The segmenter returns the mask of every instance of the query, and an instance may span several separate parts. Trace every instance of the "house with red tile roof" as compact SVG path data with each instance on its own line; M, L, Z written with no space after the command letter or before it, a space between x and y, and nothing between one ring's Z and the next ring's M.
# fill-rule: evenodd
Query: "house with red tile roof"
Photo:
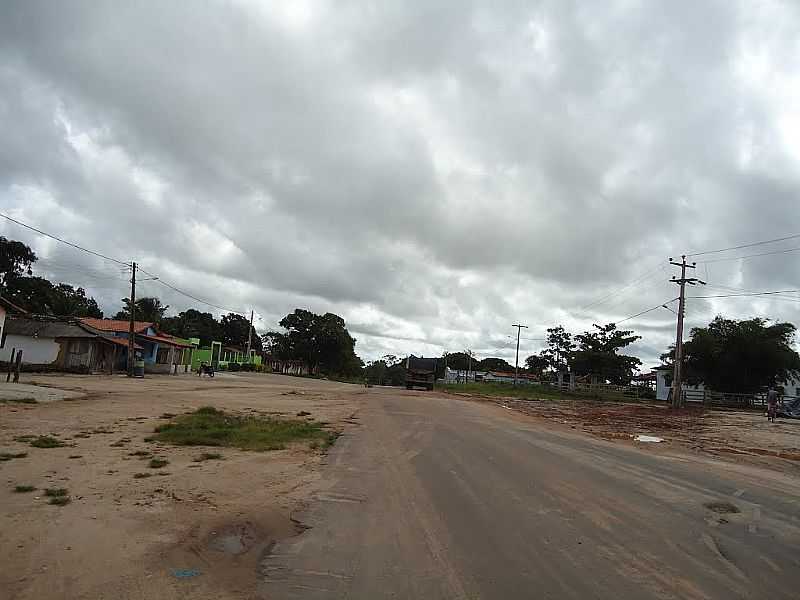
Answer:
M144 362L145 372L156 373L166 373L177 372L178 365L186 365L191 364L191 353L194 347L191 343L162 332L158 328L155 323L134 321L134 341L143 348L136 353ZM122 320L89 318L79 319L84 325L105 335L117 338L127 343L131 322ZM127 345L124 350L124 356L127 361Z

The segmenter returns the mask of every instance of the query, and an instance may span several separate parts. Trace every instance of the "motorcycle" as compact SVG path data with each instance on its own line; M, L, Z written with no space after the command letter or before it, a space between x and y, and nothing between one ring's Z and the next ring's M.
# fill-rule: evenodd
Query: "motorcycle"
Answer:
M203 374L205 374L212 378L214 377L214 371L213 366L202 362L198 370L198 376L202 377Z

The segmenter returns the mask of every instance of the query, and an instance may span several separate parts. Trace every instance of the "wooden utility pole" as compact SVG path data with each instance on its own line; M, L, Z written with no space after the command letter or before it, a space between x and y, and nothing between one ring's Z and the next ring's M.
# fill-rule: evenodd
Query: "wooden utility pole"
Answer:
M251 334L253 326L253 322L254 314L253 310L251 310L248 332L247 345L247 362L250 363L251 361L250 357L251 345Z
M517 384L518 378L518 368L519 350L520 336L522 328L529 328L525 325L519 324L515 324L511 327L516 327L518 330L516 346L515 372L514 377L514 386L518 385Z
M679 408L683 406L682 382L683 342L682 343L685 309L685 284L694 285L700 284L704 285L706 283L696 278L686 278L686 268L696 269L696 262L688 264L685 255L682 255L680 263L676 262L671 258L669 260L670 264L676 266L681 267L681 278L672 277L671 281L679 285L680 289L679 298L679 304L677 316L677 325L672 392L672 400L671 404L673 408Z
M127 373L128 377L133 377L134 373L134 359L135 337L135 312L136 274L137 266L136 262L132 262L131 266L132 270L132 276L130 281L131 285L131 289L129 301L129 309L130 315L128 344Z

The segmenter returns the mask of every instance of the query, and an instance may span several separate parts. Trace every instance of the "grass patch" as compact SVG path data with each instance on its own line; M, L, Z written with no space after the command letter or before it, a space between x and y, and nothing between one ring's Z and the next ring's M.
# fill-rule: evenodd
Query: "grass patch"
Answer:
M165 412L160 415L160 418L165 419L169 419L173 418L177 416L176 414L172 413Z
M129 456L134 456L142 458L147 458L152 456L152 452L147 451L143 450L136 450L138 451L131 452L130 451Z
M68 459L78 459L83 458L83 455L70 455L69 454Z
M160 458L153 458L149 461L148 466L155 469L160 468L169 464L168 460Z
M12 398L0 400L0 402L6 403L9 402L13 403L30 404L36 404L39 402L35 398L31 397L24 397L20 398Z
M156 436L158 440L176 445L193 446L213 446L234 447L246 450L276 450L285 448L287 443L304 440L311 441L316 440L328 445L336 439L335 435L325 430L321 423L303 420L233 415L212 407L203 407L194 412L177 417L174 421L156 428Z
M36 490L36 486L26 485L17 485L14 489L15 494L16 493L26 493L31 492Z
M63 496L51 497L47 504L62 506L70 503L71 501L70 496Z
M68 495L68 490L64 488L48 488L44 490L44 495L48 497L60 497Z
M151 473L142 472L138 473L135 473L133 476L134 479L139 479L152 477L154 475Z
M0 452L0 461L8 461L14 459L27 457L27 453L25 452L14 453L8 452Z
M33 440L38 436L32 435L24 435L22 436L17 436L12 439L15 441L24 443L28 443Z
M52 436L39 436L32 440L28 443L33 447L42 448L51 448L64 447L66 444L60 440Z
M199 462L211 460L222 460L222 454L218 453L211 453L205 452L200 455L194 459L194 462Z
M709 502L704 504L704 507L714 512L721 514L735 514L740 512L740 509L734 505L728 502L720 501L715 502Z

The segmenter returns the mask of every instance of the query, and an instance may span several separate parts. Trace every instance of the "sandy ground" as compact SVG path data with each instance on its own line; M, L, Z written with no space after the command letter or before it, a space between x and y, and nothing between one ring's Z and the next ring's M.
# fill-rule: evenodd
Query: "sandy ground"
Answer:
M62 598L166 599L190 597L194 600L254 597L260 559L276 541L296 534L302 526L291 518L314 490L325 455L301 445L285 450L261 453L222 448L223 461L193 461L205 449L173 447L145 441L167 413L180 413L208 405L240 412L253 411L291 416L302 410L338 431L352 427L367 391L357 386L275 375L231 374L210 379L193 376L154 376L138 381L119 376L26 376L25 381L82 393L81 398L38 404L0 403L0 452L28 452L26 457L0 462L0 556L0 597L16 600ZM69 444L60 448L34 448L14 437L50 434ZM72 503L62 507L49 505L41 490L48 487L68 488ZM163 469L149 469L146 461L130 454L143 449L170 461ZM16 485L36 485L35 493L14 493ZM152 477L136 479L134 473L153 472Z
M459 397L492 402L509 409L578 430L597 437L647 447L654 451L662 451L672 448L719 456L738 462L746 462L800 475L800 420L782 419L770 424L762 412L718 409L705 410L695 407L674 411L662 403L622 403L591 400L526 400L458 394ZM633 438L637 435L648 435L662 438L662 443L636 443Z

